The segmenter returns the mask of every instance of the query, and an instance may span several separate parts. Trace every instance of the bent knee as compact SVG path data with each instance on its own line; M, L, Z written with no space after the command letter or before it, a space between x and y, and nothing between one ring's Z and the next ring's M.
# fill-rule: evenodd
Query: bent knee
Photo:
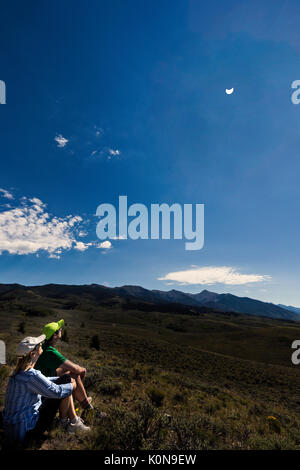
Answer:
M77 382L76 379L72 378L71 377L71 382L73 385L73 390L75 390L77 386Z

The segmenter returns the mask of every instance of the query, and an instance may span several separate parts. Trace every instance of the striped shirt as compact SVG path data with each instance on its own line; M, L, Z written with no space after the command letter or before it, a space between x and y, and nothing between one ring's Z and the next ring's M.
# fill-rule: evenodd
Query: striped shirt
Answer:
M8 438L23 442L27 432L35 427L39 416L39 409L41 405L41 396L53 399L61 399L70 395L73 390L73 384L70 383L58 385L53 382L58 377L46 377L39 371L32 368L27 371L21 371L15 376L10 377L6 392L5 404L3 414L3 419L5 432Z

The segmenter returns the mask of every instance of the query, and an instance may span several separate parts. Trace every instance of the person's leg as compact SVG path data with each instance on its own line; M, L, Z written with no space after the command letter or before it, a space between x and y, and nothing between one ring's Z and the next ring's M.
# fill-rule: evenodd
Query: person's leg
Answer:
M73 395L75 399L79 402L84 409L91 409L92 407L88 398L87 395L86 391L81 378L80 375L78 375L74 377L76 381L76 390L73 391Z
M74 404L73 396L71 395L61 401L60 411L62 416L61 421L62 426L67 430L65 431L72 433L82 431L86 432L90 431L90 427L86 426L81 418L77 416L75 411Z
M25 449L28 445L30 445L33 440L41 438L44 432L50 428L54 420L56 414L59 408L61 400L59 399L51 399L43 398L42 404L39 409L39 417L37 422L33 430L27 432L25 439L24 445Z
M63 372L63 368L58 368L56 371L59 378L56 382L57 383L68 383L63 380L71 381L67 377L72 377L76 382L76 389L74 389L73 394L74 399L79 402L81 406L85 409L91 409L93 408L88 397L83 383L80 375L77 375L73 373L68 372Z
M71 421L76 417L76 413L74 405L73 397L71 394L70 396L65 398L61 400L59 409L60 411L60 416L62 420L66 420L68 417Z
M76 417L75 407L74 406L73 395L71 395L61 400L60 403L59 409L61 421L62 424L66 424L69 418L71 420ZM66 373L57 378L58 379L54 382L57 384L64 384L72 382L73 384L73 394L77 387L77 385L76 380L72 378L70 374Z

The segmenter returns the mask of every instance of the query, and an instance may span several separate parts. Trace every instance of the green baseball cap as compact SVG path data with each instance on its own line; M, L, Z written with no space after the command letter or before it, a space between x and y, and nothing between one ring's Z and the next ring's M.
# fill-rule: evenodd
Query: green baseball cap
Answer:
M42 331L42 333L46 336L46 340L49 340L57 330L61 329L64 325L64 320L62 319L57 322L53 322L46 325L44 327Z

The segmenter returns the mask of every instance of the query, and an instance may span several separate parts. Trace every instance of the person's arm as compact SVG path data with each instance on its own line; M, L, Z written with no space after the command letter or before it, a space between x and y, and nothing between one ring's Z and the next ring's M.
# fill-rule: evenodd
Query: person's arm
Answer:
M29 389L33 392L47 398L59 399L67 397L73 392L74 387L72 382L65 384L58 385L51 381L46 377L39 371L35 371L37 373L31 376L27 383Z
M86 369L78 365L67 359L60 365L60 368L64 370L62 371L68 371L76 375L80 375L82 379L84 379L86 374Z

